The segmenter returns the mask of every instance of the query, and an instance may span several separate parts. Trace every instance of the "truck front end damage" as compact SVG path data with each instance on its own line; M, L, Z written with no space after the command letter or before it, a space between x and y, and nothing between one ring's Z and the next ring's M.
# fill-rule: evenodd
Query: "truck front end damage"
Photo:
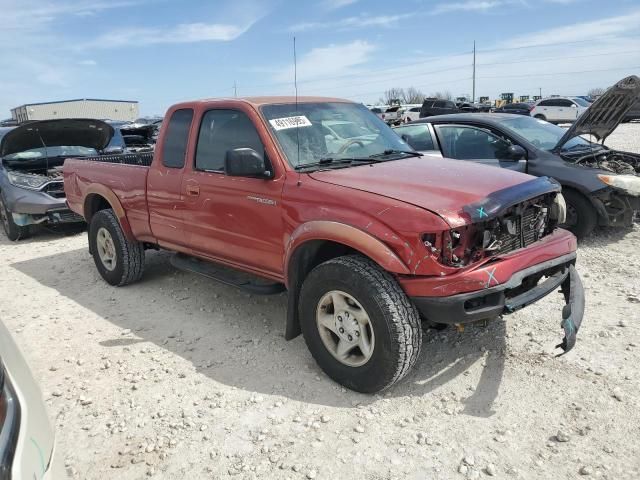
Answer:
M565 299L561 324L566 336L559 346L565 353L574 347L584 310L584 292L580 278L575 267L577 241L571 233L556 227L565 221L566 208L558 184L548 178L542 177L495 193L482 201L463 207L471 220L469 224L438 235L425 233L424 244L432 259L443 267L440 277L418 275L401 278L401 284L425 319L432 323L462 325L512 313L541 299L559 288Z

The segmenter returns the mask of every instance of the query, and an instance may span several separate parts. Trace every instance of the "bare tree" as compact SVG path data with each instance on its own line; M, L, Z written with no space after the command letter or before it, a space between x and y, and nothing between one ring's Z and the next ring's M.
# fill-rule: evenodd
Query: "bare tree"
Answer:
M410 87L405 90L403 99L405 104L419 104L423 103L424 99L426 96L423 92L418 89L414 87Z
M452 95L450 91L438 91L434 93L431 94L430 97L436 98L444 100L452 100Z
M597 88L593 88L588 91L588 95L591 97L598 97L604 94L605 93L605 89L600 87L595 87Z
M389 89L385 91L382 99L384 104L389 105L400 102L404 102L405 93L403 88L394 87Z

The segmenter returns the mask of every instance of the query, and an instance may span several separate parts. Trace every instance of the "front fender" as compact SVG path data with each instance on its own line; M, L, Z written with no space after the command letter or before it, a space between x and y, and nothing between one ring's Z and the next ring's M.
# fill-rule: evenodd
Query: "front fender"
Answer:
M374 236L358 228L338 222L317 220L307 222L297 227L291 235L285 249L285 258L284 271L286 275L289 270L290 261L297 248L306 242L314 240L325 240L343 244L356 250L373 260L387 271L398 274L411 274L410 270L391 248Z

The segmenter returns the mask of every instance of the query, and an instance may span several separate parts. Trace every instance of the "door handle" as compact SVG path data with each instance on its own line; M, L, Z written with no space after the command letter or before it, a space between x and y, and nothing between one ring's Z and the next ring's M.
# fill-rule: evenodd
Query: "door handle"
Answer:
M200 192L200 189L198 185L187 185L186 191L187 189L187 195L192 196L199 196Z

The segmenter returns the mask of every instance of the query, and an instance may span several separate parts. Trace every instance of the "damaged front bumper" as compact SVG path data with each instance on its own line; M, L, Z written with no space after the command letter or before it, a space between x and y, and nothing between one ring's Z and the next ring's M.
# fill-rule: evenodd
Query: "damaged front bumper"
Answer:
M563 308L561 326L564 330L565 336L561 344L557 345L565 354L575 346L577 333L580 327L584 313L585 303L584 289L580 278L574 266L576 255L572 253L525 269L517 272L505 283L477 291L444 297L410 297L422 316L431 322L445 324L462 324L494 318L499 315L512 313L538 301L559 288L565 299L565 304Z
M605 227L629 227L633 225L634 218L640 210L640 197L627 194L610 187L591 193L592 202L599 213L599 225Z
M3 202L11 214L16 225L24 227L25 226L41 224L57 224L81 222L85 220L79 215L71 211L66 204L66 199L62 197L54 197L44 191L34 191L14 186L10 184L6 184L2 190Z

